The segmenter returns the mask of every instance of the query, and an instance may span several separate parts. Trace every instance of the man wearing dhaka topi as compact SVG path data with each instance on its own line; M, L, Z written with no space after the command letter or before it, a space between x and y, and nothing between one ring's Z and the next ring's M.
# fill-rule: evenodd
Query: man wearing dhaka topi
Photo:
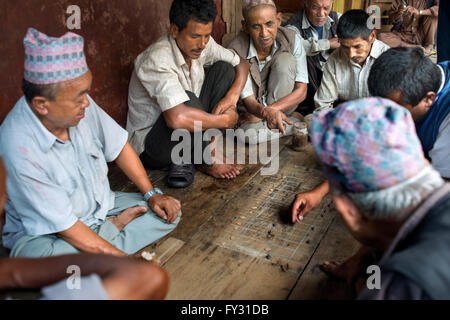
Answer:
M88 94L92 84L92 75L86 63L83 38L71 32L59 38L52 38L30 27L24 40L25 52L25 70L23 84L24 95L10 112L0 128L0 152L3 156L8 176L8 201L6 205L6 223L3 230L3 245L11 250L11 257L41 257L86 252L125 256L133 254L172 231L180 221L181 205L179 201L162 193L159 189L153 187L139 158L127 141L128 137L127 131L123 129L94 102ZM111 191L107 175L108 171L107 162L114 161L140 190L142 194L130 194Z

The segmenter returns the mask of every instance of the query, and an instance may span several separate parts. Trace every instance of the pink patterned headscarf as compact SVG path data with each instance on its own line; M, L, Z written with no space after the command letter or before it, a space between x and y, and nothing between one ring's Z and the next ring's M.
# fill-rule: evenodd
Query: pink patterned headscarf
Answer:
M323 111L313 116L311 138L317 154L324 166L327 176L333 185L344 191L354 193L361 193L377 191L389 188L414 177L422 171L428 164L424 156L421 144L417 136L414 122L409 111L390 100L372 97L344 103L332 111Z
M24 39L25 55L25 68L24 79L32 83L41 85L58 83L76 78L85 74L88 70L84 52L84 39L80 36L70 32L59 38L54 38L50 37L30 27Z

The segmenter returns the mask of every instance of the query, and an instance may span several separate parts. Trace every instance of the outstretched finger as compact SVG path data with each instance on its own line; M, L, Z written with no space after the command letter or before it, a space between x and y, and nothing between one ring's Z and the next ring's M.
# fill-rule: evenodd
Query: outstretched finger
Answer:
M303 216L301 216L301 212L304 207L306 203L307 202L303 199L301 199L295 201L292 208L292 221L293 223L300 222L303 218Z
M279 117L277 122L279 130L280 130L283 136L287 135L286 134L285 126L283 122L283 118L281 117Z
M293 124L291 120L284 114L283 115L283 122L284 120L287 124L292 125Z

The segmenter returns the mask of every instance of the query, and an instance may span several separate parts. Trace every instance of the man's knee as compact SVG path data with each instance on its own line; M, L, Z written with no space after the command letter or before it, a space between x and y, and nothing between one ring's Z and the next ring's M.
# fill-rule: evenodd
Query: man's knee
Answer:
M164 299L168 292L169 280L168 274L162 269L158 267L154 266L150 268L147 265L142 274L143 279L141 279L140 285L144 284L146 287L146 293L147 299L153 299L157 300Z
M235 81L234 80L236 76L236 72L235 69L230 63L222 61L218 61L211 66L209 72L214 71L223 76L223 78L231 81Z
M49 235L45 236L36 236L38 237L25 236L18 240L12 249L10 253L10 257L42 258L45 257L56 256L68 254L75 254L80 252L77 249L64 240L60 239L53 235Z
M182 215L182 211L180 210L176 219L171 225L172 226L172 230L176 228L181 220Z

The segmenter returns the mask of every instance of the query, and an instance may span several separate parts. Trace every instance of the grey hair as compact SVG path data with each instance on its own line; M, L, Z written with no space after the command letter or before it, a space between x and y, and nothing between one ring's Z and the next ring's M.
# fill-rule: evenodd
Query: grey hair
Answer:
M304 5L309 7L309 6L311 2L311 0L304 0ZM334 0L331 0L331 4L332 4Z
M361 214L370 219L388 219L401 221L409 214L410 210L414 208L418 205L428 196L434 191L445 183L438 172L429 165L414 177L390 188L378 191L365 193L346 193L357 207L361 210Z

